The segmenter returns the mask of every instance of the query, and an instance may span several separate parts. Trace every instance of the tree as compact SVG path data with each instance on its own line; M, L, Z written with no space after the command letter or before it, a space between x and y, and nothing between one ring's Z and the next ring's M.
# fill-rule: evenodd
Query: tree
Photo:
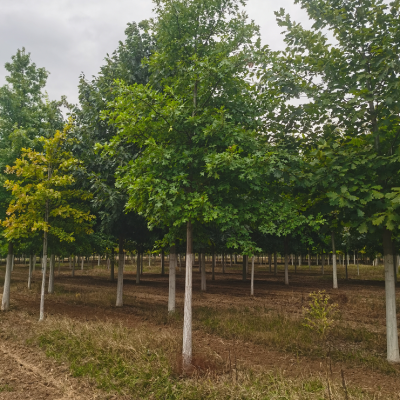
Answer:
M42 281L40 311L40 321L44 319L44 302L47 259L48 235L56 238L60 241L72 242L76 233L84 232L89 235L92 231L92 223L93 217L88 210L84 202L91 198L91 194L76 187L72 171L77 168L81 168L80 162L72 156L66 147L71 143L67 133L72 129L72 124L67 124L62 132L56 131L53 137L40 139L43 144L43 153L29 149L22 149L22 156L15 161L15 165L6 169L7 174L16 174L16 180L7 180L5 184L6 188L11 191L13 198L7 210L7 218L1 223L5 229L5 236L9 241L26 237L37 231L43 232ZM9 293L9 289L5 286L4 291Z
M396 150L400 144L399 126L400 110L400 67L398 61L400 46L400 4L396 0L387 5L380 0L356 1L334 0L297 0L314 22L312 30L305 30L299 24L292 22L282 9L277 15L279 23L287 29L285 40L288 46L286 52L288 64L308 83L303 88L310 100L308 109L310 118L314 120L314 127L311 135L312 145L316 151L315 158L323 158L331 168L326 170L335 184L331 185L328 195L330 204L353 211L351 220L345 222L358 227L360 232L379 233L382 238L385 263L386 310L387 332L387 356L389 361L400 362L397 330L393 259L392 232L398 230L400 219L398 211L398 179L399 157ZM335 43L329 43L325 33L327 29L334 35Z

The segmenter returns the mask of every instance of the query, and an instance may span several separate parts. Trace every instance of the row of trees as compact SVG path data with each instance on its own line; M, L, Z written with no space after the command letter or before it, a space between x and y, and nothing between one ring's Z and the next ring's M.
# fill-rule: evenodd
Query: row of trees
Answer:
M366 253L372 258L382 252L385 266L388 361L399 362L395 293L394 261L398 240L400 192L399 172L399 49L400 41L399 2L330 0L295 0L306 10L314 25L308 31L281 10L276 13L278 24L285 29L286 51L275 52L262 45L257 25L247 19L242 0L156 0L155 19L127 25L126 38L91 81L82 75L79 86L80 105L49 101L43 93L47 72L31 63L30 56L21 50L6 67L9 72L8 83L0 89L0 165L5 186L0 192L3 217L3 236L9 252L34 253L42 246L44 274L46 267L47 242L57 254L100 253L117 248L120 255L129 247L139 252L164 249L171 254L170 265L174 271L177 252L186 252L186 275L183 346L184 367L191 363L191 301L192 253L238 252L247 256L278 251L286 255L285 280L288 284L288 255L333 252L333 288L337 288L336 248ZM122 306L123 264L118 265L117 306ZM68 107L71 120L65 124L59 106ZM7 265L5 289L10 278L11 260Z

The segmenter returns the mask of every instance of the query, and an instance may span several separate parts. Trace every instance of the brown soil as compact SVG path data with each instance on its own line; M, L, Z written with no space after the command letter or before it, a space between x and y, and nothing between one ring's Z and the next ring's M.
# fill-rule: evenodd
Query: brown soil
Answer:
M193 307L208 306L221 310L225 307L240 306L254 307L262 306L296 315L301 313L302 306L306 304L308 294L312 291L325 289L341 307L344 320L351 324L370 327L372 331L385 332L384 303L384 281L354 279L339 281L340 291L332 291L330 276L321 277L315 268L311 272L304 266L296 275L291 272L289 288L283 284L282 272L276 277L263 267L258 268L255 284L256 297L250 297L250 283L242 281L239 269L225 274L217 273L215 281L208 280L206 293L200 292L200 277L196 267L193 282ZM145 323L157 329L170 329L181 335L180 330L169 326L157 325L151 320L151 313L147 315L145 308L166 308L168 292L168 276L145 272L140 285L135 285L135 274L127 269L124 282L124 308L115 308L113 304L117 282L110 282L102 269L78 271L73 279L66 265L60 276L56 275L56 295L46 295L46 312L51 315L62 315L81 320L109 320L121 322L130 327ZM305 377L318 374L325 376L332 369L332 379L341 382L342 369L347 383L374 393L380 393L383 399L387 394L400 396L400 381L397 377L342 363L333 363L331 367L325 361L296 356L263 346L224 339L196 329L193 340L198 353L213 351L227 363L275 372L292 377ZM88 382L72 378L68 372L67 366L47 360L41 351L7 339L0 347L0 385L9 385L11 391L0 392L0 399L50 399L72 398L81 399L100 398L101 394L90 386ZM16 312L26 312L33 317L38 317L39 305L39 271L35 276L36 283L30 293L25 289L26 267L16 267L13 274L12 309ZM183 309L184 273L180 271L177 278L177 307ZM28 319L25 326L20 329L29 329ZM11 319L12 311L6 316ZM368 303L372 298L375 304Z

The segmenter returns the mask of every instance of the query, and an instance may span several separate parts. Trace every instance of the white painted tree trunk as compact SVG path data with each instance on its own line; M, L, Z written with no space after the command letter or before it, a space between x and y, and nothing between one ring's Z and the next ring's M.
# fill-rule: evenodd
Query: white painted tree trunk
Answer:
M191 365L192 359L192 279L193 257L192 229L191 221L187 221L187 240L186 263L185 289L184 308L183 338L182 358L183 362L183 370L184 372L188 371Z
M13 243L9 242L8 245L8 253L6 263L6 267L5 278L4 282L3 293L1 309L2 311L6 311L9 310L10 306L10 294L11 272L12 261L13 251Z
M251 296L254 296L254 255L252 256L251 273Z
M175 311L176 295L176 274L177 258L176 253L175 246L171 246L170 250L169 273L169 287L168 308L168 312L170 313L174 313Z
M101 264L101 256L102 255L98 254L98 266L102 265Z
M394 271L393 264L393 252L392 233L388 229L384 228L383 237L384 262L385 274L385 286L386 308L386 318L387 340L387 360L390 362L396 363L400 362L398 339L397 319L396 312L396 292Z
M116 307L122 307L123 305L123 275L124 261L123 244L124 242L122 238L120 238L119 243L119 248L118 267L117 286L117 290Z
M335 237L333 232L331 233L332 249L332 257L333 275L333 287L334 289L338 289L337 271L336 256Z
M53 254L51 254L50 259L50 265L49 278L48 289L48 293L51 294L54 292L54 273L55 259L55 255Z
M30 255L29 259L29 263L28 280L28 288L30 291L31 287L32 274L33 262L33 255Z
M201 291L206 291L206 264L205 255L206 254L202 253L198 255L201 259Z

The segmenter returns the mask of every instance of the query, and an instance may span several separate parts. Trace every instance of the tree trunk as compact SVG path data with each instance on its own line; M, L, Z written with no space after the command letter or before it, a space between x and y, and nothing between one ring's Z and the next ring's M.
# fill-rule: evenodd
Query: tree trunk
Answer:
M216 260L215 253L213 253L212 256L212 279L214 282L215 278L215 268Z
M36 254L34 254L33 257L33 264L32 271L35 272L36 260Z
M102 255L98 254L98 266L102 265L101 264L101 256Z
M346 280L348 280L348 258L346 254L344 256L345 266Z
M55 259L55 255L51 253L50 262L49 280L48 287L48 293L51 294L54 292L54 273Z
M5 280L4 281L3 293L1 309L2 311L6 311L9 310L10 304L10 294L11 272L12 261L13 251L13 243L9 241L8 246L8 252L6 264Z
M183 342L182 355L183 364L182 364L184 372L188 371L191 365L192 359L192 279L193 257L193 245L192 240L193 230L191 221L187 221L187 238L186 261L185 291L184 306Z
M272 253L269 253L268 255L269 271L271 274L272 270Z
M136 284L140 284L140 270L141 272L140 267L140 252L137 253L136 271Z
M335 237L334 232L331 233L332 249L332 257L333 277L333 289L338 289L337 269L337 259L335 243Z
M84 268L84 256L82 256L81 259L81 269L83 272Z
M33 260L33 255L30 255L29 260L29 264L28 281L28 288L30 291L31 287L32 274Z
M287 238L286 236L284 241L285 253L285 285L289 285L289 276L288 272L289 256L287 252Z
M124 245L124 241L123 237L119 237L119 247L118 266L117 287L116 307L122 307L123 305L123 278L124 258L124 254L123 249Z
M176 274L177 258L176 253L175 246L171 246L170 250L169 273L169 289L168 308L168 312L170 313L174 313L175 311L176 295Z
M311 260L310 253L308 253L308 265L310 271L311 269Z
M115 261L115 252L114 248L112 248L111 253L111 263L110 270L111 278L110 276L111 281L114 281L114 277Z
M58 275L60 275L61 263L61 256L58 256Z
M357 268L357 273L359 277L359 256L358 258L359 254L357 254L356 260Z
M251 296L254 296L254 254L252 257L251 274Z
M277 254L278 253L274 252L274 275L277 275Z
M205 255L206 254L202 253L200 254L199 255L199 261L201 261L201 291L206 291L206 268Z
M388 229L384 228L383 233L383 249L384 257L385 279L386 310L387 347L387 360L390 362L400 362L398 339L398 335L396 311L396 298L394 274L393 261L393 252L392 233Z
M45 289L46 280L47 258L47 230L44 230L43 241L43 247L42 268L42 282L41 291L40 310L40 314L39 321L43 321L44 319L44 311ZM45 221L46 226L48 222L49 210L49 201L47 200L46 199Z
M165 275L165 265L164 250L162 250L161 253L161 275Z
M222 273L225 274L225 255L223 252L222 257Z
M73 258L72 269L72 277L74 277L75 269L76 257L74 254Z

